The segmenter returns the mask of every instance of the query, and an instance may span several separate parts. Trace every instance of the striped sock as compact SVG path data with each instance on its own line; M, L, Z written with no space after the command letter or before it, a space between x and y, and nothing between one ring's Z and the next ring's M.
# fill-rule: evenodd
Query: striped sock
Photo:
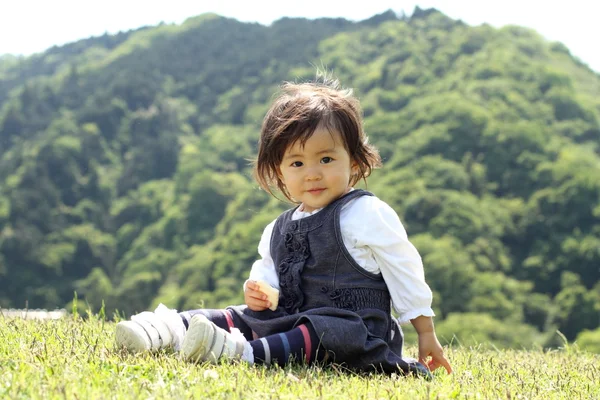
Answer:
M219 327L229 332L230 332L231 328L235 326L232 318L232 314L229 310L221 309L200 309L196 310L193 310L180 313L182 319L187 330L192 317L197 314L201 314L207 317L208 320L212 322Z
M291 360L300 361L304 361L307 365L323 357L317 357L320 353L324 354L324 350L319 345L319 339L313 328L308 324L302 324L288 332L272 335L255 340L249 342L253 349L255 363L268 365L275 364L282 366Z
M247 340L251 340L255 339L254 334L248 325L234 312L229 309L198 309L196 310L192 310L179 313L179 314L183 321L186 329L187 330L192 317L197 314L202 314L209 320L219 327L231 333L231 328L238 328Z

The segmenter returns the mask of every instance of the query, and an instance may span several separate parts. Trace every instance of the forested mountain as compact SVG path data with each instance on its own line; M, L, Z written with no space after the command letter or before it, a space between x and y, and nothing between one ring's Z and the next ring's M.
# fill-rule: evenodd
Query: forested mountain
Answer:
M280 81L312 79L317 65L331 69L345 85L353 87L363 103L366 130L384 158L384 167L372 175L367 187L396 209L424 260L426 276L435 294L438 333L449 342L455 333L463 344L490 341L499 346L557 345L557 329L569 340L591 343L597 339L600 313L600 76L571 55L563 44L548 42L532 30L516 27L469 26L433 10L416 9L410 17L398 17L391 11L360 22L337 19L282 19L268 26L240 22L207 13L179 25L164 25L84 40L26 58L0 57L0 307L65 307L75 294L94 309L127 314L151 308L160 302L179 309L222 306L243 301L241 286L255 257L263 227L290 205L268 197L252 180L248 160L254 156L262 118Z

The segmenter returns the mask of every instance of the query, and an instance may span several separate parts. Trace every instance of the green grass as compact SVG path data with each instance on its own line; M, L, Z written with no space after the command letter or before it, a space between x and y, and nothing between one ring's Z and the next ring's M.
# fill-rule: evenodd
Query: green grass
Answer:
M130 355L114 349L114 323L91 318L87 320L70 318L54 321L37 322L0 317L0 398L33 399L41 398L94 399L166 398L187 399L221 398L226 399L412 399L581 399L600 398L600 356L579 351L572 345L556 351L498 351L473 348L451 348L446 351L456 371L451 375L436 370L434 381L428 382L420 379L381 375L362 376L336 368L274 367L249 366L243 363L224 363L217 366L188 364L176 354ZM408 346L406 355L414 355L417 348Z

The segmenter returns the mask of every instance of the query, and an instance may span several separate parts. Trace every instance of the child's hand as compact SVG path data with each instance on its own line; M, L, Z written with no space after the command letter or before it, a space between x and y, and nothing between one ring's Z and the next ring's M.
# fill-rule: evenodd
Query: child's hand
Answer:
M253 311L263 311L269 308L271 304L267 299L267 295L259 290L259 285L254 281L247 281L246 286L245 293L244 291L245 302L249 309Z
M432 371L442 366L445 368L448 374L452 373L452 368L448 360L443 353L443 349L434 332L424 332L419 334L418 343L419 341L419 362L428 367ZM427 359L431 356L431 360Z

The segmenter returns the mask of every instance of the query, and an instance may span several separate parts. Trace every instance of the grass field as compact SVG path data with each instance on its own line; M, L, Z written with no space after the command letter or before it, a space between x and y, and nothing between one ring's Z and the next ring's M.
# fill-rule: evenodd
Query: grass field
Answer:
M455 372L449 375L440 370L435 372L435 379L430 382L419 379L382 375L357 375L334 367L325 369L297 367L284 368L251 366L241 363L226 363L217 366L188 364L176 354L131 355L114 350L114 323L92 318L84 320L70 317L61 320L40 322L0 317L0 398L33 399L129 399L133 398L156 399L321 399L593 399L600 398L600 356L578 351L574 345L551 351L498 351L473 348L453 348L446 350ZM407 355L415 355L416 348L408 346Z

